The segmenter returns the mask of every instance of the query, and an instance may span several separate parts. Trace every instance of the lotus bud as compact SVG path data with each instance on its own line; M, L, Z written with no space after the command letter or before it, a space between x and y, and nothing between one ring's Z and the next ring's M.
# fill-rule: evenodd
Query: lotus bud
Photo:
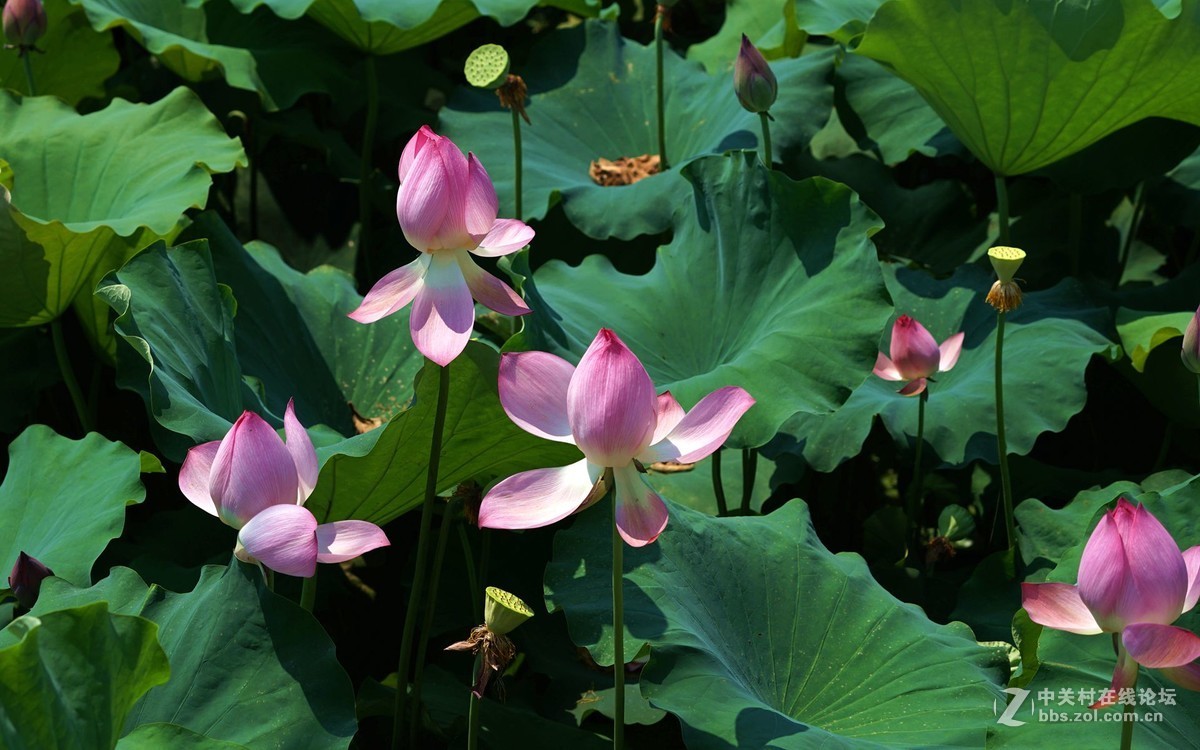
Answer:
M38 560L22 551L15 562L8 580L8 585L17 599L19 606L25 610L32 609L39 595L41 583L44 579L53 575L53 571Z
M27 49L32 48L38 39L44 34L47 27L47 18L41 0L8 0L3 9L2 15L3 33L8 42L23 52Z
M1188 323L1184 333L1181 357L1184 366L1193 373L1200 374L1200 338L1198 330L1200 326L1200 308L1198 308L1192 319Z
M1014 277L1026 256L1025 251L1012 247L999 246L989 249L988 256L996 273L999 278L993 285L987 296L986 301L1000 312L1008 312L1019 307L1022 300L1022 292Z
M734 67L734 89L740 103L747 110L753 113L763 113L768 111L777 99L777 81L773 72L762 55L743 33L741 46Z
M485 624L490 631L499 635L506 635L528 619L533 616L532 610L519 598L512 594L495 587L487 587L485 601Z

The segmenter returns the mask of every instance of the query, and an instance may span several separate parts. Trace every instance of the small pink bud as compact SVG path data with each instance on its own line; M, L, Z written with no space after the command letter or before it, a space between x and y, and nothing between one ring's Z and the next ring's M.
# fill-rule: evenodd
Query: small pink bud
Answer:
M38 597L42 581L46 578L53 575L53 571L36 559L22 551L14 565L8 580L8 586L16 597L21 608L27 610L32 608Z
M8 0L3 9L2 18L4 35L9 43L23 49L32 47L45 32L47 25L46 14L41 0Z
M1185 367L1194 373L1200 374L1200 334L1200 308L1198 308L1192 319L1188 323L1184 333L1181 355L1182 361Z
M743 33L741 46L734 67L734 89L740 103L747 110L753 113L767 112L777 99L777 81L773 72L762 55Z

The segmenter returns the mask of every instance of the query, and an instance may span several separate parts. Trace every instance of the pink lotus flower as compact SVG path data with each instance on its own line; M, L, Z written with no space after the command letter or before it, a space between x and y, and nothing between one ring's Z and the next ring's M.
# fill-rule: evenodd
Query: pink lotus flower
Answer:
M319 472L316 452L306 431L296 417L290 400L284 416L286 442L259 416L246 410L222 440L205 443L190 449L179 474L179 488L189 501L239 531L236 555L247 562L258 560L271 569L293 576L312 577L317 562L339 562L359 556L369 550L390 544L381 529L370 522L351 520L318 525L313 514L302 506L315 488Z
M1059 583L1022 583L1022 603L1032 620L1047 627L1083 635L1113 633L1118 654L1111 687L1114 692L1133 686L1139 665L1161 669L1167 677L1185 687L1200 691L1200 637L1172 624L1182 613L1194 608L1200 595L1200 545L1181 552L1171 535L1144 506L1134 506L1122 496L1114 509L1104 515L1086 544L1079 567L1078 585ZM1100 700L1092 708L1112 703Z
M4 36L9 43L17 48L23 56L47 30L47 19L42 0L8 0L0 14Z
M752 44L744 33L734 67L734 88L736 96L743 108L752 113L760 113L767 112L777 99L777 79L761 52Z
M1196 312L1185 328L1182 345L1181 358L1185 367L1193 373L1200 374L1200 334L1200 307Z
M656 396L653 382L638 359L611 330L601 329L576 367L552 354L541 352L507 353L502 356L499 373L499 394L503 408L516 424L533 435L579 446L586 458L565 467L526 471L499 482L483 499L477 520L482 528L525 529L549 525L591 505L603 496L596 485L610 468L615 485L616 521L619 533L631 547L652 543L667 525L667 506L641 476L641 465L662 461L696 462L722 446L740 417L756 402L742 387L724 387L706 396L687 414L669 392Z
M495 189L486 171L472 153L465 157L453 142L424 126L406 145L399 162L398 220L408 242L422 254L415 261L380 278L350 317L362 323L374 322L413 303L410 326L415 346L427 357L443 367L457 357L467 345L474 322L474 299L500 314L518 316L531 312L522 299L506 284L478 267L470 256L497 257L513 253L528 245L535 231L517 219L497 219L498 203Z
M903 396L916 396L926 389L928 378L936 373L950 371L956 364L962 349L964 333L960 332L952 335L939 346L934 338L919 322L907 315L901 315L894 323L890 347L891 358L879 352L873 372L876 376L891 381L907 381L906 385L897 392Z

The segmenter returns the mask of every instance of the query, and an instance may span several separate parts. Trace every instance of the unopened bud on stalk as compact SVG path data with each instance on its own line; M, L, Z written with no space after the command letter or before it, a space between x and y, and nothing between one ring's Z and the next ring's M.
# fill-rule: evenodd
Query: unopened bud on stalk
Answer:
M45 11L41 0L8 0L3 9L2 16L3 33L7 41L23 54L34 46L37 40L45 33L47 22Z
M988 255L992 265L999 278L993 285L986 298L987 302L1000 312L1008 312L1018 308L1022 300L1022 292L1014 277L1026 256L1025 251L1014 247L999 246L989 249Z
M1200 329L1200 308L1198 308L1192 319L1188 323L1184 333L1181 356L1184 366L1193 373L1200 374Z
M743 33L741 45L734 67L734 87L738 100L745 109L753 113L767 112L777 99L777 81L773 72L762 55Z
M25 610L32 609L40 592L40 587L44 579L53 575L53 571L38 560L22 551L15 562L8 580L8 585L17 599L19 606Z

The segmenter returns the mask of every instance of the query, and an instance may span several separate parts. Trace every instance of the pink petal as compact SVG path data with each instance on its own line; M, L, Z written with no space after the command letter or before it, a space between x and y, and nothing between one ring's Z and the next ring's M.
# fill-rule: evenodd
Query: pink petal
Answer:
M485 306L503 315L519 316L531 312L527 305L515 291L502 281L480 268L467 253L462 253L457 255L460 269L473 298Z
M617 530L626 543L634 547L641 547L654 542L665 528L668 520L668 511L663 501L653 489L648 486L638 471L631 466L627 466L614 471L616 490L615 494Z
M410 327L414 343L419 351L431 360L444 367L462 352L470 338L474 322L474 306L469 288L452 253L437 253L432 256L422 289L416 296L410 318Z
M375 524L358 520L348 520L318 525L315 530L317 543L317 561L323 563L337 563L352 559L374 549L391 545L384 532Z
M591 462L603 467L617 467L626 465L647 447L656 427L657 413L657 398L651 379L638 359L610 329L601 329L581 359L568 388L567 414L576 443Z
M927 388L927 378L919 378L910 382L897 391L898 394L907 397L919 395Z
M430 255L422 253L416 260L387 274L376 283L355 310L347 315L360 323L370 323L397 312L409 304L419 292L430 261Z
M264 509L276 505L296 505L299 490L296 466L289 452L275 431L256 414L246 411L222 440L213 461L210 477L210 492L222 521L235 528L240 528Z
M1108 696L1092 704L1090 708L1095 709L1115 705L1116 697L1122 688L1131 688L1135 685L1138 669L1138 663L1130 656L1122 643L1118 640L1118 653Z
M238 540L248 554L273 570L289 575L300 577L310 577L315 573L318 550L316 533L317 523L311 512L299 505L276 505L262 511L249 521L239 532Z
M475 244L466 230L465 215L469 187L467 161L455 144L447 138L438 137L419 150L397 195L397 217L406 238L413 247L423 251L466 248Z
M567 391L575 367L563 359L545 352L533 352L505 353L501 355L498 380L499 397L503 408L513 422L527 432L551 440L568 443L574 443L567 416Z
M756 402L744 389L734 386L727 386L705 396L677 425L662 442L655 444L639 458L649 462L669 460L676 460L682 463L692 463L709 455L723 444L743 414Z
M218 516L218 510L210 494L209 487L212 464L221 441L212 441L190 448L180 471L178 481L182 494L191 502L202 510L214 516Z
M519 473L500 482L485 495L480 506L478 523L481 528L522 529L542 527L556 522L572 514L585 500L602 473L602 468L591 464L585 459L563 467L540 469Z
M1187 569L1175 541L1156 518L1143 506L1134 506L1122 497L1115 508L1104 515L1086 544L1079 568L1079 588L1082 599L1106 631L1117 631L1132 623L1171 624L1182 611L1188 587Z
M1022 605L1034 622L1050 628L1083 635L1101 634L1102 630L1080 597L1078 589L1073 585L1062 583L1021 583Z
M404 183L416 157L417 153L431 142L442 137L436 135L428 125L423 125L413 137L407 143L402 153L398 166L398 180L400 184Z
M1200 599L1200 546L1196 546L1182 552L1188 575L1188 587L1183 608L1184 612L1190 611Z
M487 234L471 252L481 257L497 257L513 253L527 246L532 240L535 235L534 230L522 222L516 219L497 219Z
M488 235L497 218L498 200L494 186L487 172L473 153L469 153L467 158L468 162L468 193L466 198L464 219L466 230L477 243Z
M907 315L902 315L894 323L890 348L891 359L903 380L913 380L930 376L937 372L941 357L941 353L934 338L919 322Z
M1186 689L1196 691L1200 691L1200 663L1192 663L1181 667L1161 668L1161 673L1176 684Z
M940 357L938 372L946 372L952 369L956 365L962 350L964 335L962 331L949 337L939 346Z
M904 380L895 366L891 359L882 353L879 353L872 373L883 379L891 381L899 381Z
M1200 637L1183 628L1169 625L1149 623L1136 623L1127 626L1122 633L1122 640L1131 657L1144 666L1155 668L1183 666L1200 658Z
M317 456L309 435L294 413L294 399L290 399L286 410L284 419L286 440L285 445L292 458L296 468L298 481L298 492L297 503L302 505L311 494L317 481L319 472Z
M657 422L654 435L651 440L652 446L664 439L679 423L685 417L685 411L668 390L658 396L657 403Z

